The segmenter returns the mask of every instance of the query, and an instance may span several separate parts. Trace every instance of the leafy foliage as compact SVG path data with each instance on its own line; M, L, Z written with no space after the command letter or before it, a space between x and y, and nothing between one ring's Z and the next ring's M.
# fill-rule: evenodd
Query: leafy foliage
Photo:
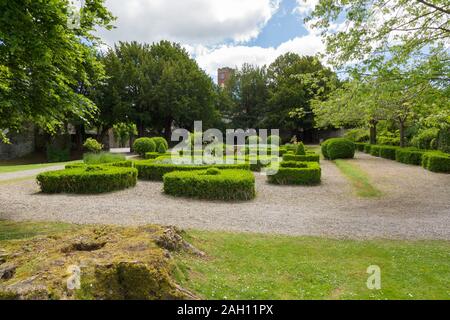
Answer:
M288 185L315 185L320 183L321 179L321 170L320 165L316 162L302 162L291 161L287 162L282 162L276 174L268 176L268 182L273 184Z
M146 153L156 152L156 144L154 140L150 138L138 138L140 139L136 139L133 145L133 150L141 156L145 156Z
M94 153L98 153L103 149L103 145L96 140L92 138L88 138L83 145L84 148L89 151Z

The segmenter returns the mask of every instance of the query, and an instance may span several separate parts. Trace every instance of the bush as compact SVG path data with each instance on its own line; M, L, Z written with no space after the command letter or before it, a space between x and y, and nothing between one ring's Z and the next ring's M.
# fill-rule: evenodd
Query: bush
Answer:
M250 200L256 197L255 181L255 177L250 171L240 170L219 170L208 169L208 171L202 170L190 171L178 171L165 174L163 179L164 183L164 192L169 195L195 198L213 200Z
M355 144L351 141L347 139L343 138L333 138L326 141L322 144L322 151L325 157L330 160L339 159L343 159L354 158L355 150Z
M420 165L422 164L422 160L423 154L427 152L424 150L419 150L415 148L398 148L396 151L396 161L406 164L416 165Z
M166 155L170 155L168 156L172 155L167 153L162 154L158 152L147 152L145 155L145 159L155 159L162 156Z
M347 131L344 135L344 139L345 138L354 142L365 142L369 141L370 137L369 131L367 129L359 128L355 128L357 129L352 129Z
M283 161L288 161L307 162L315 162L319 163L320 161L320 155L313 153L308 153L305 155L295 155L291 153L287 153L283 155Z
M276 174L272 175L268 175L268 182L273 184L286 185L315 185L320 183L321 179L321 169L319 164L315 162L299 162L291 161L285 162L283 161L280 165Z
M364 152L370 154L372 146L371 144L365 144L364 147Z
M306 155L306 152L304 144L301 141L297 146L296 151L296 155L301 155L299 156Z
M158 153L163 154L167 152L167 148L165 144L164 143L160 143L158 147L157 148L157 152L160 152Z
M159 150L161 145L162 145L166 148L164 149L167 150L169 149L169 145L166 139L162 137L154 137L152 139L156 145L155 150L156 151L158 151ZM162 152L165 153L165 152L166 151Z
M156 150L156 144L154 140L155 139L147 138L139 138L138 140L137 138L133 144L133 150L141 156L144 157L146 153L151 152L155 152Z
M365 143L362 143L359 142L355 143L355 146L356 150L361 151L359 152L364 152L366 144L367 145L369 144Z
M47 157L47 161L50 163L63 162L69 161L70 159L70 147L69 147L62 149L51 145L47 145L46 152Z
M379 156L383 158L392 160L396 160L396 150L400 148L399 147L393 146L379 146L380 150L379 151Z
M280 146L281 144L281 138L279 136L275 135L270 135L272 136L269 136L267 140L267 144L272 145Z
M376 145L372 145L370 150L370 154L373 156L378 157L380 157L380 148L381 150L380 146Z
M441 151L446 153L450 153L450 128L445 128L447 129L441 129L438 135L437 142L437 148Z
M450 173L450 154L445 153L436 151L437 152L428 152L423 155L422 161L422 165L424 168L429 170L433 172L448 173Z
M86 166L86 167L47 172L39 174L36 179L43 193L66 193L89 194L102 193L125 189L126 188L135 186L137 181L137 170L133 168L121 168L109 166Z
M87 153L83 155L83 163L91 165L98 164L111 163L124 161L126 160L126 156L122 154L116 154L104 152L100 153Z
M439 133L439 129L435 128L429 128L431 129L427 129L423 130L416 135L411 141L411 145L417 148L422 149L432 149L432 141L437 139Z
M83 145L84 148L90 152L94 153L98 153L103 149L103 145L96 140L92 138L88 138Z
M134 165L133 161L129 160L123 160L125 161L121 161L108 163L94 165L90 165L83 163L75 163L67 164L65 167L65 169L84 168L88 167L89 166L104 166L111 167L109 166L116 167L128 167L130 168L134 166Z
M138 175L139 179L155 181L162 181L165 174L175 171L185 171L206 170L210 168L216 168L224 170L232 169L239 170L246 170L250 171L250 166L248 163L244 164L226 164L218 165L220 164L212 165L193 165L189 164L187 165L181 164L179 165L167 163L158 163L154 161L145 160L147 161L139 161L135 162L135 167L138 171Z
M378 137L377 140L378 144L383 145L399 146L400 144L400 138L398 137L392 137L380 136L382 137Z

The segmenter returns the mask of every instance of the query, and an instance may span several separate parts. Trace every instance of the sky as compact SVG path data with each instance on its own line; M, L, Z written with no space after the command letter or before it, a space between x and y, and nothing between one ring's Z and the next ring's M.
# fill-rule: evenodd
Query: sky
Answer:
M303 55L313 55L324 50L324 46L319 35L304 24L303 19L314 7L318 0L154 0L106 0L105 4L117 18L114 24L116 28L111 31L98 30L98 34L108 47L119 41L134 41L151 43L166 39L181 43L202 68L215 80L217 80L217 68L222 67L239 67L245 62L259 65L270 64L280 55L290 51Z

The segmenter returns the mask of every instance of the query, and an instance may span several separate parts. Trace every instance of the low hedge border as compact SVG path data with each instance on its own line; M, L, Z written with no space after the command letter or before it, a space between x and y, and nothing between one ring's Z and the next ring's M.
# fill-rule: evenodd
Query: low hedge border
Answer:
M401 163L415 165L421 165L422 163L422 158L423 156L427 151L414 148L398 148L396 151L396 156L395 160Z
M170 153L166 153L162 154L157 152L147 152L145 155L145 159L149 160L154 159L155 159L162 156L168 155L170 156L171 154Z
M268 175L268 182L272 184L285 185L315 185L320 184L321 180L321 169L319 164L315 162L308 162L286 161L281 162L277 173L273 175Z
M85 167L75 168L56 171L52 171L39 174L36 179L43 193L65 193L88 194L94 194L103 193L125 189L136 185L138 172L133 168L105 166L87 166Z
M377 157L380 157L380 154L381 146L377 145L372 145L370 149L370 155Z
M256 197L255 178L253 174L249 171L243 170L219 170L210 169L206 170L186 171L178 171L165 174L163 179L164 183L164 192L170 195L180 197L186 197L210 200L218 200L235 201L250 200Z
M379 152L379 156L385 159L394 160L396 160L396 152L399 147L393 146L380 146Z
M443 152L436 151L434 152L428 152L423 155L422 162L422 166L426 169L433 172L444 173L450 173L450 154L443 153Z
M313 153L308 153L308 151L306 155L296 155L291 153L287 153L283 155L283 161L288 161L307 162L315 162L320 163L320 155Z
M123 161L108 163L94 165L90 165L83 163L66 164L65 169L73 169L82 168L99 166L114 167L126 167L130 168L134 166L133 161L129 160L125 160L127 161Z
M365 150L366 145L371 145L367 143L354 142L356 149L357 150L361 152L364 152Z
M163 176L168 173L175 171L187 171L206 170L210 168L216 168L224 170L234 169L235 170L246 170L250 172L250 164L234 164L212 165L184 165L166 164L156 163L152 160L142 161L135 161L135 167L138 171L138 178L144 180L159 181L163 181Z

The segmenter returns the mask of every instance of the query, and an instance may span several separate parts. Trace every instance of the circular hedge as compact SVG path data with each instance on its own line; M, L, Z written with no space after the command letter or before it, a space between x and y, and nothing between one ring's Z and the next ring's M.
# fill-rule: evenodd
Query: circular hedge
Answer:
M254 199L256 195L255 182L255 178L252 172L244 170L216 170L177 171L165 174L163 178L164 182L164 193L174 196L213 200L229 200L233 201L248 200Z
M325 158L330 160L339 159L345 159L354 158L355 152L355 144L351 141L347 139L343 138L333 138L326 141L322 144L322 152Z
M36 179L43 193L65 193L88 194L93 194L102 193L125 189L136 185L138 172L136 169L124 167L100 166L86 166L88 167L75 168L56 171L52 171L39 174Z
M156 150L157 146L154 140L150 138L139 138L134 141L133 146L133 150L141 156L145 156L146 153L158 151Z

